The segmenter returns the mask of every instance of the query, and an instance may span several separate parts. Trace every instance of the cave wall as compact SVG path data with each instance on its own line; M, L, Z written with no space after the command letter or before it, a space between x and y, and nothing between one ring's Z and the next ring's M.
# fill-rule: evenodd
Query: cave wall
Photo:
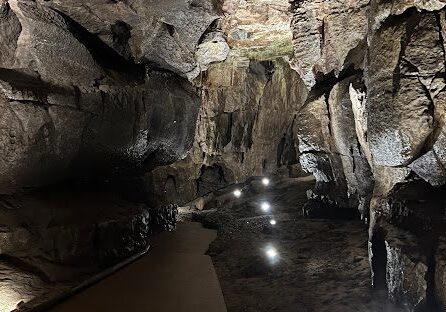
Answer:
M96 171L108 175L141 168L145 170L184 158L192 145L195 125L200 103L199 98L191 84L180 76L187 76L185 71L158 63L158 69L151 65L159 56L144 52L145 58L136 53L148 45L152 48L157 44L144 42L135 29L157 29L152 23L163 25L161 13L171 14L173 10L165 10L164 3L154 7L151 18L129 27L133 32L127 35L126 49L122 48L124 38L110 39L117 26L111 22L131 19L126 14L146 7L141 3L126 7L123 3L107 4L101 2L78 5L78 2L37 1L2 1L1 10L2 43L5 47L0 58L1 112L1 162L0 193L11 193L21 188L46 185L74 173ZM196 45L199 39L215 18L211 13L212 7L197 7L188 14L180 14L185 8L180 7L177 15L181 18L193 19L198 28L189 29L187 38L181 39L184 44ZM154 39L167 44L176 42L175 33L168 41L158 38L166 35L153 32ZM172 47L155 48L158 54L168 54ZM103 13L103 20L92 21L93 16L100 18Z
M184 203L207 193L199 190L202 184L211 184L206 188L210 192L232 183L241 182L252 176L269 175L288 176L297 164L297 141L292 132L296 112L304 102L307 92L297 73L291 69L287 62L280 58L274 60L262 61L246 59L241 60L237 58L211 66L199 80L202 97L202 105L200 110L193 148L186 159L168 166L157 168L148 174L149 187L154 193L151 197L163 202L176 201ZM175 190L168 190L166 186L168 179L175 179ZM211 174L211 168L216 168Z
M0 254L20 258L42 258L60 264L80 261L93 254L97 258L122 258L146 246L150 220L145 204L134 204L125 212L123 198L114 199L108 221L95 217L107 209L94 210L87 225L75 215L78 208L67 204L56 189L42 197L28 191L70 180L104 184L110 183L156 206L174 202L184 203L226 185L254 175L288 176L301 174L300 168L316 177L317 184L308 197L342 208L357 208L369 226L369 250L374 284L386 286L390 297L412 310L435 305L446 306L445 277L444 193L446 184L445 71L446 0L341 0L337 1L311 0L288 1L252 0L172 0L88 1L0 0L0 191L1 231ZM118 237L136 248L127 249L110 243ZM40 244L36 236L51 241L51 245ZM33 215L39 210L43 211L40 219ZM79 244L87 237L91 244Z
M444 118L445 55L444 51L445 1L311 1L294 1L292 27L293 31L294 55L291 64L303 79L309 91L309 96L300 114L295 132L299 139L300 163L305 170L313 173L318 182L312 196L341 207L347 206L359 208L365 221L369 224L371 265L375 286L379 285L382 278L391 298L411 310L424 308L430 311L445 304L442 260L444 228L443 219L445 205Z
M298 164L298 145L297 138L292 130L296 122L296 114L305 101L308 92L302 80L289 64L293 51L290 8L289 1L251 1L227 0L222 2L221 10L224 15L215 28L226 40L230 50L225 61L209 65L207 71L202 72L194 81L201 94L202 105L200 109L193 148L186 159L167 166L156 168L146 176L146 188L153 192L147 196L155 200L154 205L175 201L179 203L185 203L231 183L241 182L252 176L258 175L284 176L302 174ZM172 184L167 181L175 181L174 188L170 188Z
M0 232L0 257L26 263L50 279L76 278L76 271L60 267L88 267L107 266L147 248L153 222L150 208L145 202L131 203L126 194L127 181L161 165L166 165L185 158L194 143L194 134L201 101L199 93L189 80L197 76L209 61L225 57L226 42L218 42L210 46L220 48L219 53L203 52L198 56L195 52L220 12L219 4L210 1L86 1L0 0Z

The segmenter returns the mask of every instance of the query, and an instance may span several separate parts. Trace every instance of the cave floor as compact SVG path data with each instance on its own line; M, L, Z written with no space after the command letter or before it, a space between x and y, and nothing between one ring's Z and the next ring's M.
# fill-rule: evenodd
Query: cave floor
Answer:
M265 188L257 179L242 185L231 186L212 195L207 209L200 212L185 209L181 218L187 220L191 217L196 221L200 221L207 229L195 222L180 222L175 232L166 232L153 237L149 253L112 275L53 308L51 312L90 311L143 311L172 312L176 311L233 312L260 312L264 311L317 312L354 312L403 311L388 303L385 292L373 290L370 284L370 274L367 251L368 242L366 225L359 220L307 219L302 216L302 208L307 201L306 190L313 188L314 180L307 178L279 180ZM236 199L232 193L236 187L241 188L242 196ZM260 205L266 201L270 204L269 211L262 210Z
M291 179L282 181L263 189L257 185L245 187L241 198L223 201L216 210L200 212L196 217L207 226L218 228L218 237L211 245L208 252L212 259L220 281L228 311L233 312L288 311L314 311L318 312L351 311L401 311L388 303L384 292L373 291L370 284L370 274L367 251L367 226L359 220L307 219L302 217L302 207L307 200L306 190L311 188L313 182L309 179ZM268 213L259 208L263 201L268 201L272 207ZM275 225L269 224L272 219L276 221Z

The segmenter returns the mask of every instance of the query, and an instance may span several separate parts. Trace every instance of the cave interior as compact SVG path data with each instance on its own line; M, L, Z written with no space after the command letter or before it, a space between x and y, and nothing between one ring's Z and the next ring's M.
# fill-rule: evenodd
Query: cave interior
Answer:
M0 0L0 312L40 311L255 312L269 311L330 312L427 312L446 311L446 0Z

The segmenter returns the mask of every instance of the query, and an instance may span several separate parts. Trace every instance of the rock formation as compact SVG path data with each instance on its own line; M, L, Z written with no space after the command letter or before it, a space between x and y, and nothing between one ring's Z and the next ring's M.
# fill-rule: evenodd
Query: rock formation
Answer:
M295 1L293 23L295 53L292 65L301 76L310 91L298 129L300 160L303 168L313 173L319 182L315 192L324 200L343 206L352 205L359 208L370 225L370 256L375 285L385 282L391 298L403 304L410 310L425 307L429 310L439 301L440 305L445 303L441 280L442 270L436 259L441 257L444 205L445 164L442 158L444 147L443 137L444 111L443 97L445 64L443 39L445 23L444 1Z
M358 209L369 228L369 255L374 286L387 288L390 297L410 310L446 305L444 197L446 180L445 73L446 0L280 0L140 0L120 1L0 0L0 254L32 263L37 258L62 265L80 263L93 256L95 263L112 263L145 248L150 230L150 207L158 213L169 204L183 204L222 187L257 175L284 176L302 175L301 169L316 176L316 188L308 192L309 199L341 209ZM85 202L101 202L93 210Z
M216 19L217 7L210 3L187 3L183 1L153 2L149 13L146 3L54 1L2 0L0 4L0 198L1 256L26 262L51 279L67 278L50 268L54 265L87 266L109 265L147 248L150 230L149 206L127 202L121 194L127 178L184 158L192 146L200 102L199 95L186 78L201 70L194 52L202 36Z

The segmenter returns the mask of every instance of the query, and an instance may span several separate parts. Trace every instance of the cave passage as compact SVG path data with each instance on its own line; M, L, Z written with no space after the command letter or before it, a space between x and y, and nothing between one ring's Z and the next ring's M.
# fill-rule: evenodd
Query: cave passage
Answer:
M446 307L446 0L0 0L0 312L68 311L241 312L444 312Z

